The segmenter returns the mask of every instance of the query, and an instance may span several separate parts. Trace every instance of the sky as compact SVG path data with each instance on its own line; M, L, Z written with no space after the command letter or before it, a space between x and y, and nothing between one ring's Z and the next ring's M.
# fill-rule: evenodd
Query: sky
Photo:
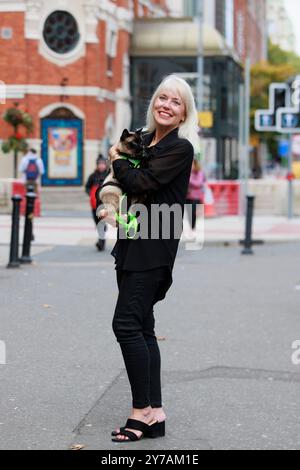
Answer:
M284 1L286 8L294 27L294 32L296 35L296 48L297 48L296 52L300 55L300 31L299 27L300 9L300 1L298 0L284 0Z

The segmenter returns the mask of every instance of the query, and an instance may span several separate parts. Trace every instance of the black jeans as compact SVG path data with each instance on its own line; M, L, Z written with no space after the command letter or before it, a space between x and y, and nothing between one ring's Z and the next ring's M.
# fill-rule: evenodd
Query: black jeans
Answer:
M113 320L113 330L120 345L131 387L133 408L142 409L151 405L154 409L162 406L161 385L161 361L160 352L154 330L155 326L153 307L157 301L157 293L168 275L169 267L160 267L155 269L142 272L134 272L117 270L117 279L119 290L119 294Z

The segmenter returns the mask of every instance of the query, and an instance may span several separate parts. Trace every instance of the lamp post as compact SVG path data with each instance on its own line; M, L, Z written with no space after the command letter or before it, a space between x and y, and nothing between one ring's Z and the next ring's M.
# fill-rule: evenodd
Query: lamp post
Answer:
M197 102L198 112L201 112L203 109L203 86L204 64L204 57L203 37L204 9L203 0L197 0L196 5L197 3L197 16L198 38L197 63Z
M293 188L293 182L294 178L293 171L293 137L291 133L289 136L289 147L288 168L288 174L287 178L288 182L288 217L289 219L293 219L294 212L293 201L294 197Z
M247 56L245 64L245 132L245 159L244 164L245 192L247 196L249 189L250 157L249 153L250 151L250 111L251 89L251 58Z

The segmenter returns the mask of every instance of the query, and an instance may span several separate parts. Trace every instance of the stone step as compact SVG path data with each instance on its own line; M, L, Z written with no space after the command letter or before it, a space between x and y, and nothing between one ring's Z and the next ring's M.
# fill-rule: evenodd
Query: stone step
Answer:
M89 202L89 198L85 192L83 187L75 188L47 188L43 187L41 190L41 199L42 211L73 211L88 211L90 207Z

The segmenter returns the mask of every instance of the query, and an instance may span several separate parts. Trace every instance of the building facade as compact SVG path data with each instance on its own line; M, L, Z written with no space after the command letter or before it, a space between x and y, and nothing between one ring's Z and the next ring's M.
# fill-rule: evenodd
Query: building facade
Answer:
M34 117L34 133L30 136L29 144L40 152L47 168L42 182L44 186L81 186L94 167L98 152L107 153L110 144L117 140L123 128L144 125L144 111L153 90L164 75L179 72L195 86L197 67L197 0L51 0L0 0L0 80L6 84L6 105L0 104L1 112L17 103ZM204 130L204 150L209 176L220 178L233 178L237 176L238 158L238 87L242 80L242 64L249 50L253 63L265 58L266 51L265 16L265 0L203 0L204 12L204 109L214 114L213 128ZM0 152L0 177L13 177L13 157ZM4 122L0 128L0 141L6 139L12 130Z
M244 63L247 56L251 59L251 65L267 59L267 41L268 37L267 14L267 5L266 0L234 0L234 46L239 56Z
M203 0L203 24L204 66L203 89L204 93L203 110L213 112L213 127L202 130L203 144L203 163L209 177L220 179L234 179L238 177L239 155L239 86L243 81L243 63L248 56L253 64L266 59L267 49L266 6L265 0ZM172 21L166 20L159 29L154 24L156 20L142 21L140 25L136 23L136 30L133 36L133 47L131 51L132 69L133 121L136 125L143 121L148 96L153 90L153 85L159 82L162 76L171 71L182 74L194 86L197 73L198 37L198 24L195 20L198 7L198 0L171 0L169 4ZM163 33L152 33L158 29Z
M270 39L273 43L277 45L282 49L286 51L291 51L295 52L296 46L296 39L295 34L291 20L288 15L283 0L267 0L267 11L268 31Z
M268 35L267 12L267 0L170 0L169 3L171 14L176 17L185 16L196 17L198 1L203 1L204 25L214 27L223 37L228 47L234 49L243 63L248 55L252 64L262 61L267 59L267 39ZM283 0L274 0L276 2ZM271 4L273 0L269 0Z
M34 131L29 140L30 146L41 152L46 168L42 183L46 186L81 186L89 172L94 168L96 156L100 152L107 152L108 146L117 139L124 127L129 127L131 123L131 99L129 83L129 49L134 19L167 15L168 9L165 0L102 0L53 0L49 2L45 0L0 0L0 80L5 84L6 104L0 104L1 114L16 103L34 118ZM0 152L0 177L13 177L13 158ZM12 130L2 121L0 129L0 141L6 139Z

